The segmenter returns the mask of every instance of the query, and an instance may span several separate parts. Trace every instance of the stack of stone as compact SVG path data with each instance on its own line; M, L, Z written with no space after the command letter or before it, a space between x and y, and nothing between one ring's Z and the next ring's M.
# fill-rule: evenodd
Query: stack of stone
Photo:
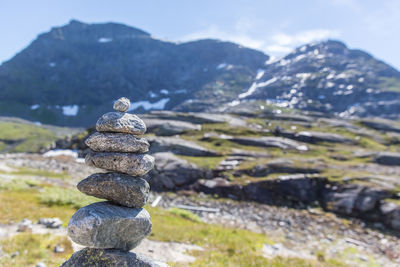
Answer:
M126 98L119 98L114 105L115 112L106 113L97 121L96 128L98 132L91 135L86 141L91 150L85 160L86 164L107 170L112 172L94 174L81 181L77 186L80 191L88 195L108 200L108 201L95 203L79 209L72 217L68 225L68 235L73 241L87 247L73 254L73 256L61 266L160 266L164 264L147 259L129 251L137 246L151 232L152 226L148 212L142 208L147 203L149 192L149 185L143 176L147 174L154 166L154 157L143 153L148 152L149 146L147 140L141 137L146 132L146 127L143 121L137 116L126 113L130 105L130 101Z

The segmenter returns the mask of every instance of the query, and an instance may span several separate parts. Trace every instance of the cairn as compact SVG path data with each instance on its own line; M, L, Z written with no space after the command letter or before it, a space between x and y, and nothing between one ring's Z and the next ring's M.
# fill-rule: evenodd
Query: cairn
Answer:
M94 174L81 181L77 186L80 191L85 194L108 200L104 202L99 202L80 208L71 218L67 227L69 237L75 242L87 247L75 253L62 266L66 267L74 266L166 266L165 264L145 258L129 251L139 245L142 240L151 233L152 226L149 213L143 207L148 199L150 187L144 176L154 167L154 158L146 153L149 149L149 142L140 136L145 133L146 127L143 121L135 115L127 113L131 102L126 98L119 98L114 105L114 112L105 113L96 123L97 132L91 135L86 141L91 150L85 159L85 164L104 169L111 172Z

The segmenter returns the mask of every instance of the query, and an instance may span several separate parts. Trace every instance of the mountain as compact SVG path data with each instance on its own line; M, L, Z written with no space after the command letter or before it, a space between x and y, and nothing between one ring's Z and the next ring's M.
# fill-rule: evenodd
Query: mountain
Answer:
M259 76L246 93L239 95L237 100L266 99L283 107L287 107L333 113L345 117L353 115L362 116L378 116L395 117L400 115L400 72L381 61L375 59L367 53L360 50L353 50L348 48L341 42L329 40L325 42L303 45L278 61L270 62L259 72Z
M109 110L110 103L124 95L132 100L132 108L136 113L154 109L164 109L184 111L225 111L239 103L252 105L253 101L269 101L284 106L339 114L343 116L358 115L362 116L377 115L389 117L398 116L400 109L400 72L362 51L348 49L342 42L330 41L302 46L275 63L264 53L232 43L209 39L183 43L166 42L155 38L145 31L117 23L88 24L73 20L65 26L53 28L49 31L38 36L28 47L0 66L0 115L10 115L51 124L81 126L86 126L101 114Z

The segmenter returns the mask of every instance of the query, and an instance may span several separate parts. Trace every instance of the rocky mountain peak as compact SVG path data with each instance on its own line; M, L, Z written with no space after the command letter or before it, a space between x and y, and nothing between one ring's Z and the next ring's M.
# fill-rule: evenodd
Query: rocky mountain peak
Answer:
M109 22L109 23L90 24L81 22L77 20L71 20L68 24L58 27L54 27L47 33L40 35L41 38L51 39L56 40L60 40L72 42L94 42L105 43L110 42L114 40L129 39L141 37L150 37L150 34L146 32L136 28L127 26L123 24Z

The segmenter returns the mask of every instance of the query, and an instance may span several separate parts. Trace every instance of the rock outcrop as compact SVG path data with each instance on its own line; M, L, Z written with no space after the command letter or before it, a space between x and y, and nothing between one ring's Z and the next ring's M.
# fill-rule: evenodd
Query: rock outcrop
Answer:
M94 133L87 139L86 143L92 150L86 157L86 164L113 171L109 173L100 173L94 174L83 180L78 185L78 189L85 194L109 200L105 202L98 202L81 208L72 216L68 224L68 235L75 243L88 247L73 254L73 256L61 266L167 266L165 265L139 256L128 251L139 245L142 240L151 233L152 226L149 213L142 207L147 203L149 192L149 184L142 176L149 172L154 166L154 157L144 154L134 154L148 151L149 143L143 138L132 135L135 134L142 134L147 130L144 122L135 115L123 113L129 109L130 103L128 99L122 98L115 102L114 107L117 112L111 112L104 115L97 121L96 129L101 133Z

